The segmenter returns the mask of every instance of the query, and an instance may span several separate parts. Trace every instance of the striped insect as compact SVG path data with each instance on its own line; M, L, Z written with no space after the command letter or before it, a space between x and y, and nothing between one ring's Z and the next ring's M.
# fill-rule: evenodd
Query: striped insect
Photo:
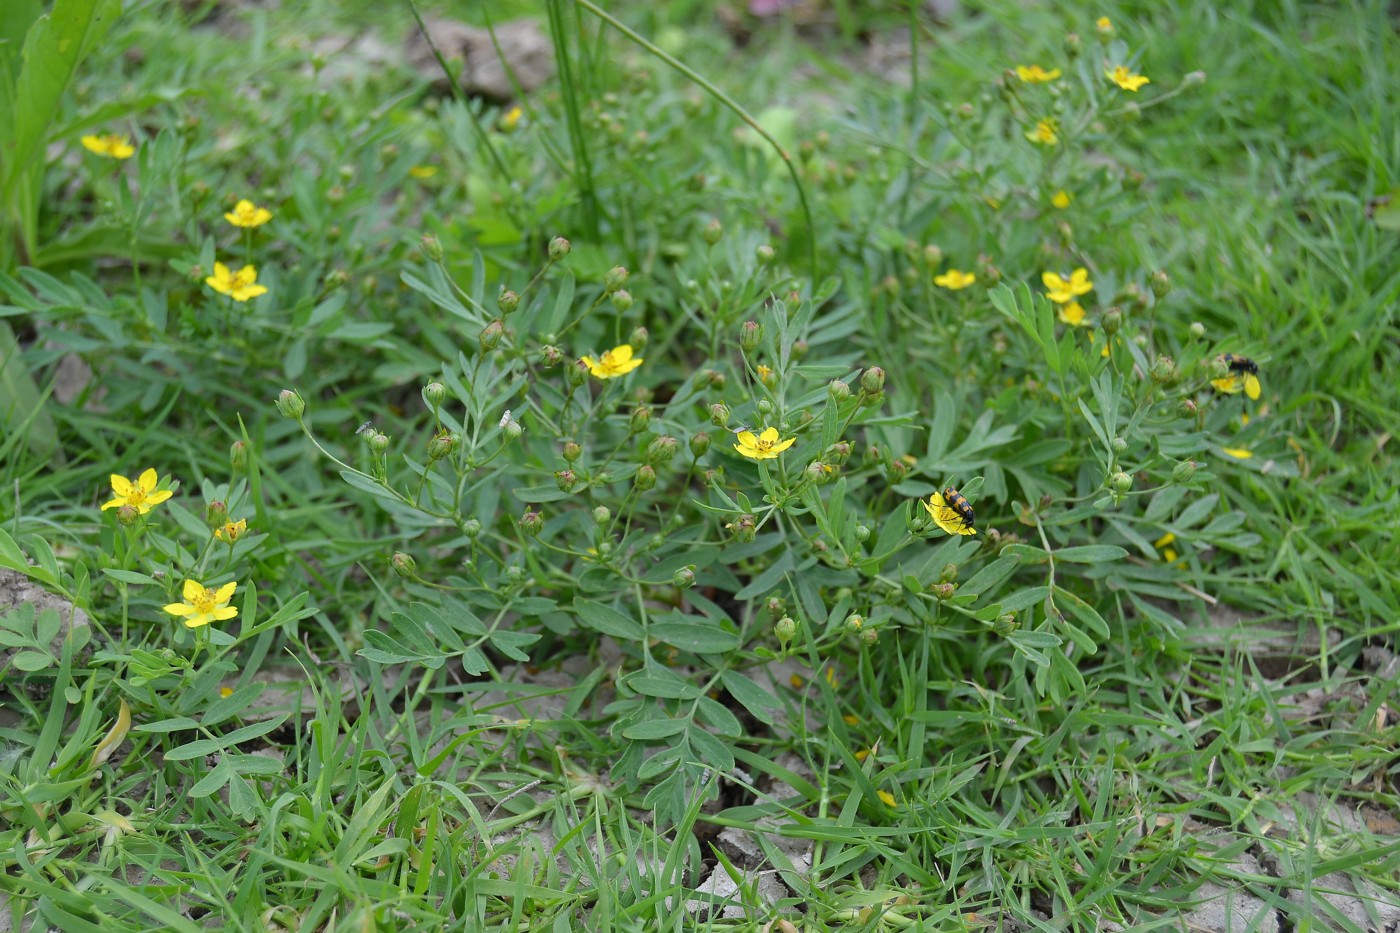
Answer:
M923 503L926 510L937 525L948 534L975 535L975 511L963 495L954 487L947 486L940 492L933 493L927 502Z
M1220 358L1230 374L1222 378L1212 380L1212 385L1219 391L1229 394L1236 394L1242 391L1252 400L1257 400L1262 392L1258 376L1259 370L1258 364L1250 358L1230 353L1223 353Z

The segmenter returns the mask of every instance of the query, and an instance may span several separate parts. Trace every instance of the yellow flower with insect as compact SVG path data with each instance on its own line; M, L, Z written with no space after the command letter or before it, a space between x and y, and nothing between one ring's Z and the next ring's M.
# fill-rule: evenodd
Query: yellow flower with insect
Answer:
M1228 353L1220 355L1229 372L1225 377L1211 380L1212 386L1225 394L1236 394L1242 391L1252 400L1257 400L1261 394L1261 386L1258 376L1258 365L1249 358Z
M1060 69L1043 69L1038 63L1028 66L1016 65L1015 72L1021 81L1027 83L1047 83L1060 77L1061 73Z
M206 278L205 283L219 293L230 297L239 302L244 302L267 293L267 288L257 284L257 273L254 266L248 264L234 273L223 263L215 262L213 275Z
M214 534L217 539L230 544L234 543L246 533L247 529L246 519L241 519L235 522L230 521L215 529Z
M1060 305L1056 310L1058 318L1061 322L1074 327L1081 326L1086 318L1086 310L1076 301L1072 301L1067 304Z
M923 505L934 522L945 532L951 535L976 535L972 508L961 495L950 488L942 492L935 491ZM952 498L944 494L952 492Z
M185 579L182 593L183 601L166 605L163 611L181 618L185 626L192 629L201 627L215 621L225 621L238 615L238 609L227 605L236 590L237 582L231 582L215 589L211 589L192 579Z
M968 287L976 282L976 275L971 272L966 272L955 269L949 269L946 273L936 276L933 281L937 286L951 290L958 290Z
M241 228L253 228L263 225L272 219L273 213L266 208L257 206L251 200L243 199L237 202L232 211L225 213L224 217L231 225Z
M760 460L776 459L780 454L795 443L796 437L780 440L778 429L770 427L757 435L748 430L739 431L737 435L737 443L732 446L741 455L749 459Z
M1223 453L1232 458L1239 460L1246 460L1254 457L1254 453L1248 449L1242 448L1229 448L1223 447L1221 449Z
M110 474L110 483L115 497L100 508L104 510L129 506L135 508L143 515L151 511L152 507L169 499L174 494L169 490L157 490L158 476L155 469L147 468L134 482L118 474Z
M1063 190L1059 190L1051 197L1051 205L1058 209L1064 209L1070 206L1072 199L1070 194Z
M408 173L412 178L419 180L425 180L434 177L438 172L437 166L424 164L411 166Z
M1089 280L1087 270L1079 266L1068 277L1056 272L1043 272L1042 281L1047 290L1046 295L1053 302L1059 304L1068 304L1075 301L1077 297L1086 294L1093 289L1093 283Z
M1031 141L1046 146L1054 146L1059 142L1058 121L1053 118L1040 119L1033 129L1025 133L1026 138Z
M1150 79L1143 75L1134 73L1126 66L1119 65L1105 71L1105 76L1120 88L1130 92L1137 92L1143 85L1150 83Z
M633 358L633 348L628 344L623 344L601 354L599 358L584 356L580 359L594 377L605 380L619 377L630 373L642 364L643 358Z
M523 109L519 106L515 106L501 116L498 124L501 129L506 132L511 132L515 130L519 123L523 115Z
M85 135L81 137L80 141L84 148L93 153L104 157L122 160L130 158L135 153L135 148L130 142L126 135L113 133L100 135Z
M1175 533L1167 532L1154 542L1154 548L1160 552L1163 560L1169 564L1174 563L1178 560L1178 553L1172 546L1176 539Z

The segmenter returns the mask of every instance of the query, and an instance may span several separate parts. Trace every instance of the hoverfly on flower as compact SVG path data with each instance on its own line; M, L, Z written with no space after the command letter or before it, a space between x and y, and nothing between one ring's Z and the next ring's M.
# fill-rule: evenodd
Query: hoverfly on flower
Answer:
M927 502L923 503L924 507L936 524L948 534L975 535L975 512L964 496L955 487L947 486L942 491L933 493Z
M1259 370L1258 364L1250 358L1229 353L1220 356L1229 371L1229 375L1219 379L1212 380L1212 385L1219 391L1229 394L1236 394L1242 391L1252 400L1257 400L1262 392L1258 376Z

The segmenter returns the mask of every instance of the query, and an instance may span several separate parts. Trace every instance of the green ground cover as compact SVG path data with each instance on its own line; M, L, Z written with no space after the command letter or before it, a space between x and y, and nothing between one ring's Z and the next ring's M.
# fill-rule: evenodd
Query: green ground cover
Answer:
M0 930L432 930L1393 929L1400 920L1400 703L1397 699L1397 340L1400 39L1386 3L971 3L910 11L901 4L803 3L769 19L708 2L597 5L583 0L424 9L486 25L531 16L553 40L552 77L513 104L444 94L401 51L416 27L410 4L119 4L102 0L19 0L0 13L0 481Z

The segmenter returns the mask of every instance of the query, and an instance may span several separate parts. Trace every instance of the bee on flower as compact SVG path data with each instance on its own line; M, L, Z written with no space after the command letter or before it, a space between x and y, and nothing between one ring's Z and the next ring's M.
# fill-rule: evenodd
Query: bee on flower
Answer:
M923 506L936 524L946 533L958 535L975 535L975 511L962 494L955 487L947 486L940 492L934 492Z
M1218 391L1228 394L1236 394L1242 391L1252 400L1257 400L1262 392L1258 376L1259 370L1257 363L1250 358L1225 352L1220 358L1226 365L1230 375L1212 380L1212 384Z

